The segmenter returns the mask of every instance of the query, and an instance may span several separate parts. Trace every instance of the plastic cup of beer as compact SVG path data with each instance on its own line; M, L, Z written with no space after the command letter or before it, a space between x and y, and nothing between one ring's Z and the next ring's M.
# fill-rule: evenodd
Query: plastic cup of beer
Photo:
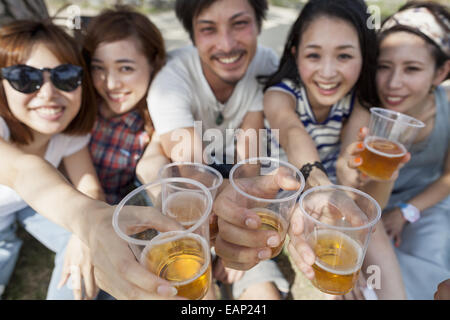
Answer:
M190 299L202 299L207 292L211 283L211 259L210 255L208 218L212 207L212 199L209 190L202 184L192 179L180 178L167 178L141 186L130 193L118 204L113 215L113 226L117 234L128 243L138 261L156 275L169 281L178 291L178 295ZM183 207L188 211L187 218L179 211L175 217L169 214L163 214L164 208L168 206L167 198L154 202L162 205L158 207L146 199L151 189L165 190L167 184L180 184L191 189L192 193L181 198L175 198L170 205L177 207ZM158 223L159 229L154 229L155 210L164 219L164 223ZM160 197L164 198L164 191L158 193ZM186 219L193 223L186 225ZM190 206L190 202L194 202L195 206ZM154 215L149 215L150 210Z
M315 275L312 281L313 285L325 293L337 295L342 295L351 291L356 283L366 252L373 228L381 216L381 210L379 204L370 196L356 189L348 187L335 185L313 187L305 192L300 196L299 206L304 218L304 236L316 255L316 259L313 267Z
M272 253L271 258L276 257L281 251L284 245L285 239L296 202L305 185L304 177L298 169L292 165L284 161L268 157L256 157L243 160L232 167L229 177L230 182L237 194L235 203L241 207L254 211L261 219L261 230L272 230L277 232L282 240L279 246L272 249ZM265 190L263 182L274 178L272 177L280 171L284 175L291 178L295 187L290 190L282 190L278 188L271 190Z
M175 177L180 177L192 179L201 183L210 191L213 201L219 188L222 184L223 178L219 171L209 166L200 163L188 162L175 162L166 165L160 169L159 176L161 179ZM209 220L210 236L211 240L215 239L218 232L217 216L211 213ZM192 191L190 188L186 191Z
M398 168L403 157L413 142L419 130L425 126L423 122L404 114L386 109L380 108L370 108L371 114L369 126L369 132L364 141L364 149L361 155L362 163L359 167L360 171L377 180L389 180Z

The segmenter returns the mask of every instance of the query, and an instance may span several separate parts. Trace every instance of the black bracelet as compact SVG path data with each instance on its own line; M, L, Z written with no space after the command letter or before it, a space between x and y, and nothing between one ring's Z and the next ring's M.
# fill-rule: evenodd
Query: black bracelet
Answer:
M328 176L325 168L321 162L317 161L313 163L308 163L302 166L302 167L300 170L303 176L304 176L305 181L306 183L306 181L314 167L316 167L320 169Z

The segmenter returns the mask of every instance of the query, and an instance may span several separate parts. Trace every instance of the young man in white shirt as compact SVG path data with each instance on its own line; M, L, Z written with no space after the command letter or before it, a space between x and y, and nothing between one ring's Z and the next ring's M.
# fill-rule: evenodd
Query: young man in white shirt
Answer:
M257 40L268 5L266 0L177 0L175 7L177 16L190 36L194 46L189 46L169 53L169 59L166 65L156 76L151 85L147 100L151 117L157 134L161 136L161 144L166 154L173 161L199 161L217 168L226 179L230 169L236 161L251 156L251 139L245 139L245 135L236 133L237 129L257 131L264 128L263 99L262 87L256 77L269 75L277 70L278 58L273 50L259 46ZM289 285L277 268L273 261L267 260L249 271L235 283L233 290L234 298L249 299L280 299L280 292L287 292ZM232 271L221 279L240 278L231 275ZM204 140L212 141L206 149ZM203 138L203 133L209 130L208 134ZM225 273L216 271L216 275ZM213 133L213 139L209 133Z

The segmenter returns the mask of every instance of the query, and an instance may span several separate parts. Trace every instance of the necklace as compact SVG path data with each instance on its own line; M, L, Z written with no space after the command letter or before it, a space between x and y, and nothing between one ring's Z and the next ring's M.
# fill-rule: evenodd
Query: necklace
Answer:
M217 113L217 117L216 115L215 121L216 125L220 126L224 121L224 117L222 112L224 107L224 105L222 105L216 98L215 110Z
M220 126L223 123L224 119L223 115L221 111L220 110L215 120L216 125Z

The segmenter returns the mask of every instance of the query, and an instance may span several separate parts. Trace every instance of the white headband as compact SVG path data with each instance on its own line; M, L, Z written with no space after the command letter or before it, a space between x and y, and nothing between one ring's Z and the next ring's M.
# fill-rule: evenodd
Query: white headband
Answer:
M449 33L445 31L437 21L435 17L427 8L421 7L417 8L411 8L398 12L389 18L383 25L380 31L383 32L396 26L404 26L415 30L423 34L436 44L447 56L450 56L450 37ZM450 25L449 21L443 17L443 21L446 25Z

